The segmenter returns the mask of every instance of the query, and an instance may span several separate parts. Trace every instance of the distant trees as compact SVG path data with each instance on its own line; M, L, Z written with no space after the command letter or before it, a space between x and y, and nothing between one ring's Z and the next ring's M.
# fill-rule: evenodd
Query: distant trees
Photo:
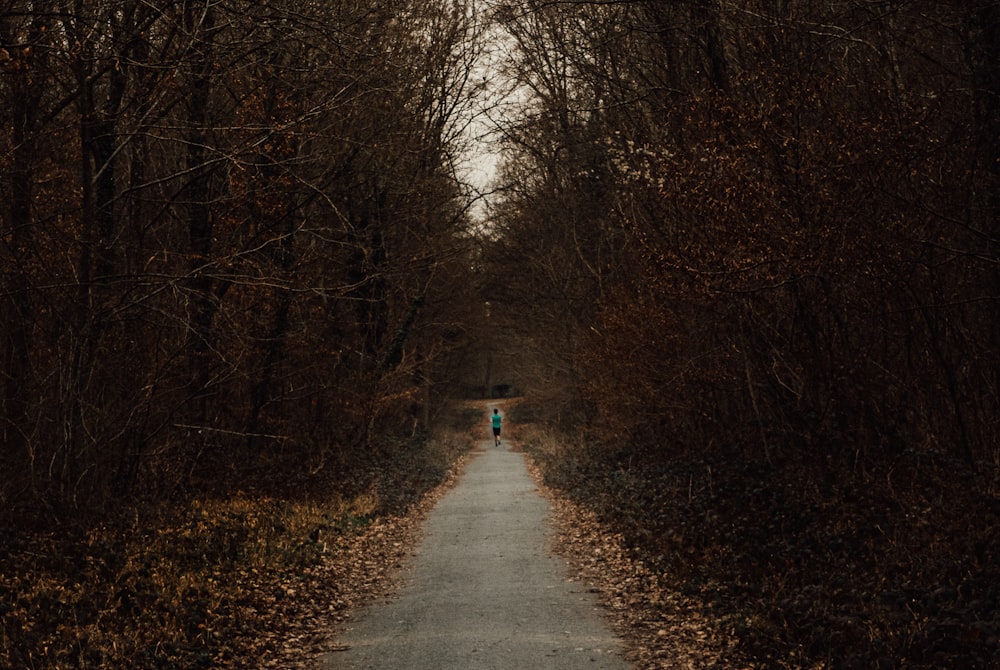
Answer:
M541 348L557 343L559 360L595 430L619 443L677 450L731 442L735 433L760 457L824 455L855 468L914 447L945 450L969 464L996 457L997 369L996 62L996 3L637 2L509 4L497 11L513 42L525 115L508 129L507 196L498 208L499 248L510 250L509 299Z
M505 330L505 342L517 352L518 373L537 392L547 393L557 414L575 399L571 390L580 387L578 341L621 272L623 235L610 221L613 205L609 158L608 85L601 74L593 76L600 64L614 65L620 54L604 40L619 30L613 14L604 22L586 23L587 18L600 18L597 13L572 5L514 4L499 7L497 17L506 30L510 47L522 60L511 62L505 75L512 84L508 113L500 123L507 158L499 175L503 193L495 207L487 256L492 262L488 294L498 327Z
M3 394L0 418L5 509L16 512L39 503L97 505L112 495L167 491L194 481L274 473L286 480L297 469L336 467L339 458L361 458L387 430L413 430L452 372L451 351L462 345L462 275L468 272L467 197L453 170L462 124L475 90L470 84L477 27L461 2L315 3L291 0L259 4L217 0L107 3L13 2L0 8L0 303Z

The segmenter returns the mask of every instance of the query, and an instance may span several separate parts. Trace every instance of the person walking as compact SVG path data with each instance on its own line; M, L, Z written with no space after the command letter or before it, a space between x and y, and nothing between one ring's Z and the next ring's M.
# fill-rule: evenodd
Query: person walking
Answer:
M494 408L492 418L492 425L495 442L495 446L499 447L501 443L500 439L502 419L498 409Z

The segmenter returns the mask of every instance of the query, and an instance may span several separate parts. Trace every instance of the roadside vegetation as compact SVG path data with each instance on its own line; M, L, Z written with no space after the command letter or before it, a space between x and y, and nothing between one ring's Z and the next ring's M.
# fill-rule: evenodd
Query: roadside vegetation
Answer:
M320 644L339 615L387 587L387 580L409 542L413 519L426 494L445 483L471 444L468 428L482 413L474 410L442 418L442 426L433 437L423 436L384 452L365 467L342 470L338 481L314 481L310 488L279 495L246 492L226 497L196 496L170 507L132 509L91 523L75 519L40 528L3 529L4 554L0 555L0 666L14 668L150 668L293 667L312 651L329 650Z
M831 474L829 488L821 488L806 465L786 459L767 462L720 450L664 458L641 450L607 451L590 436L566 435L541 420L546 413L526 402L510 412L510 422L533 422L519 429L521 444L538 466L545 484L583 510L561 540L571 546L596 523L604 532L588 538L574 555L619 619L621 632L632 642L634 660L643 668L670 667L668 659L689 658L697 668L993 668L1000 659L996 529L1000 516L995 496L999 482L977 477L957 462L931 458L896 462L864 472Z

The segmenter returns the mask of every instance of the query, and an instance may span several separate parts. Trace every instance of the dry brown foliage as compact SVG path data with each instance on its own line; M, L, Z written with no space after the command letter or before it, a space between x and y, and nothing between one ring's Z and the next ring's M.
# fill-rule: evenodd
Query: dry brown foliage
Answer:
M302 500L246 495L220 499L196 499L182 508L158 511L140 510L118 522L42 530L34 529L4 530L0 565L0 667L91 668L307 667L310 657L328 650L329 630L352 608L386 591L395 568L404 561L420 519L449 481L469 442L465 433L454 433L396 453L395 457L354 475L368 482L354 495L333 494Z
M996 484L963 475L955 462L898 463L894 471L828 480L823 489L800 465L744 461L703 454L652 462L635 453L627 458L594 447L573 446L581 441L525 429L525 445L554 496L561 525L560 541L598 587L613 610L640 667L757 668L991 668L1000 660L1000 620L997 605L1000 547L997 540ZM679 657L692 659L689 665L673 665Z

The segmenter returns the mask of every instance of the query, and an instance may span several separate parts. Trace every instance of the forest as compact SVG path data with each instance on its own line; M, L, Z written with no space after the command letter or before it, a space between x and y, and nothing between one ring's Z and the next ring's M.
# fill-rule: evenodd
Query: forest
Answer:
M1000 182L1000 4L994 0L406 0L0 0L0 665L15 667L239 667L242 656L227 640L252 637L267 606L261 575L296 572L317 559L323 544L408 505L446 478L467 420L455 402L502 388L523 395L511 421L542 426L560 440L525 440L548 483L622 531L633 554L703 603L707 617L736 643L721 667L858 668L988 668L1000 663ZM488 187L469 175L484 154L499 157Z
M560 424L568 437L561 446L534 445L550 482L597 510L655 571L673 576L738 648L722 667L871 668L988 668L998 664L1000 399L998 345L1000 8L996 2L757 0L698 0L690 2L511 2L498 14L513 49L510 105L520 110L502 120L506 155L487 258L506 279L492 288L490 305L525 364L523 384L534 397L521 418Z

